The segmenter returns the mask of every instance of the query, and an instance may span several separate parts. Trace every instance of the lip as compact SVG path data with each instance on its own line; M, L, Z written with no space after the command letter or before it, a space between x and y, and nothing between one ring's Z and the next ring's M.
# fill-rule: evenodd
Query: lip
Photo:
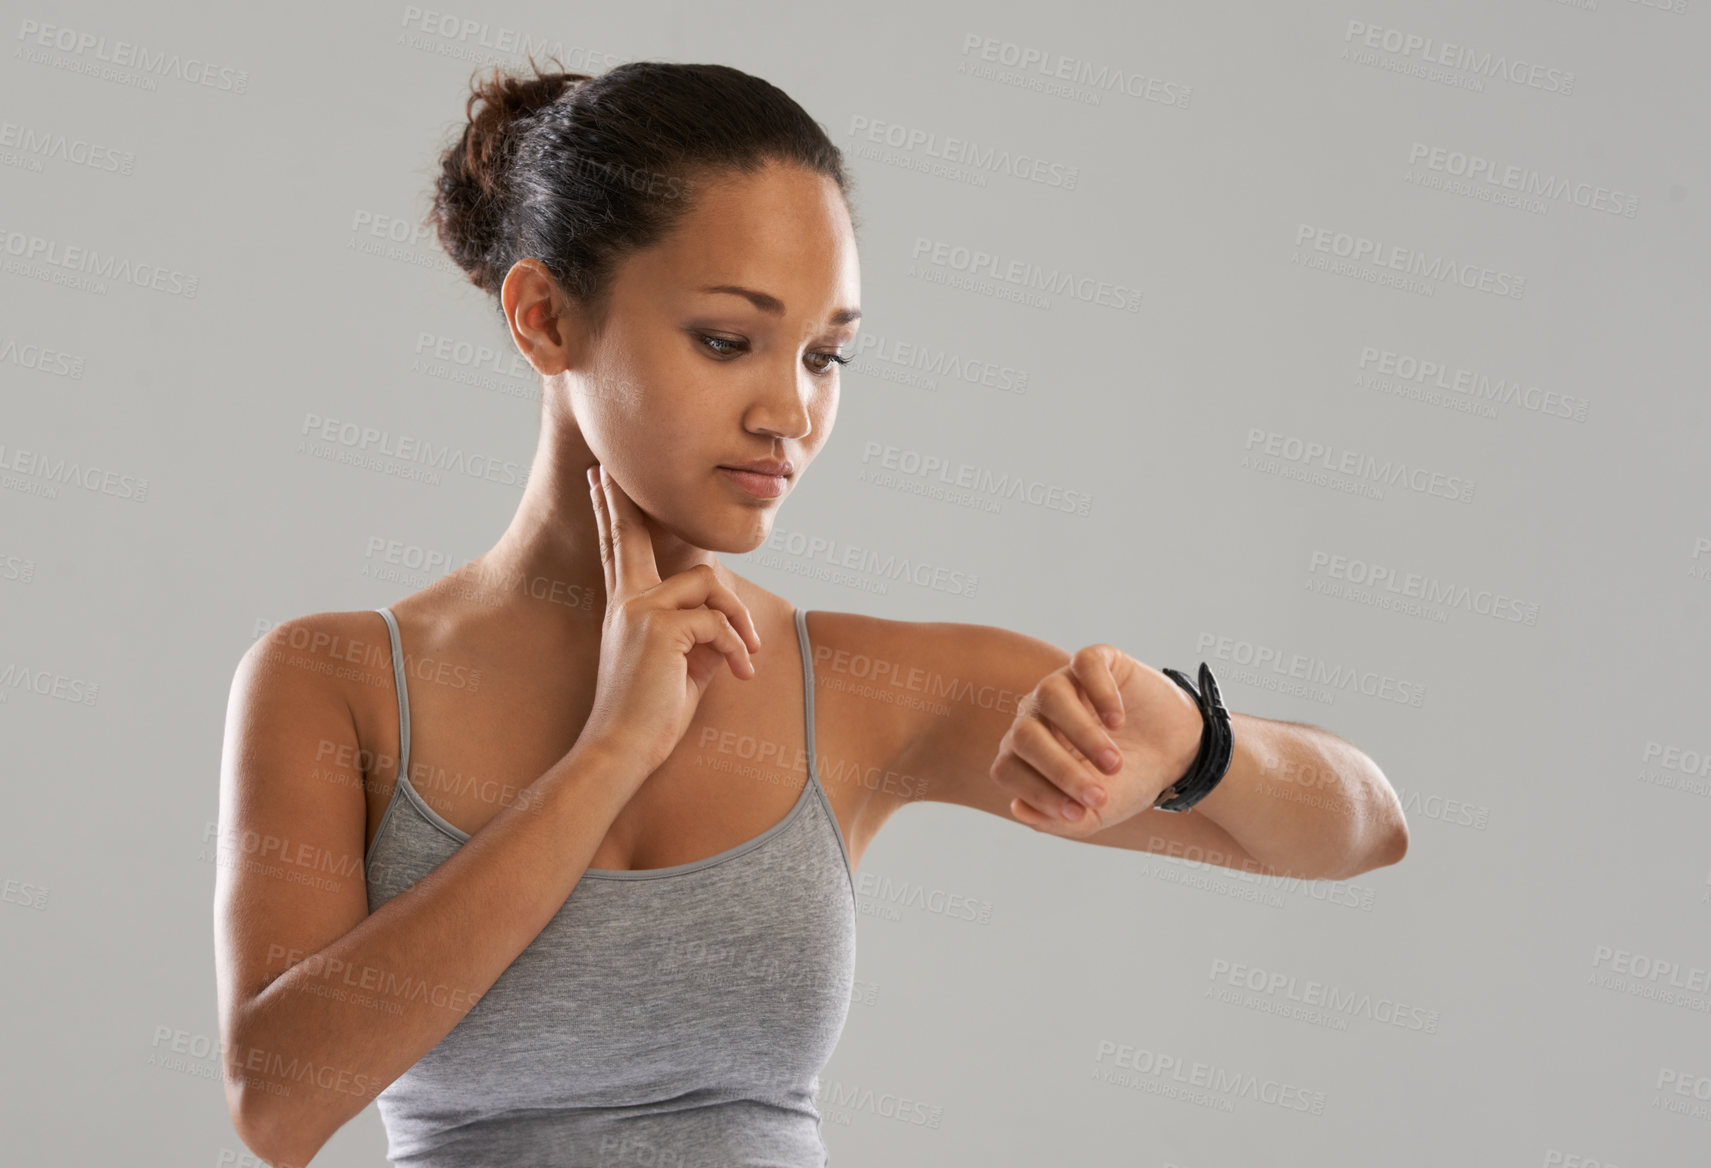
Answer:
M793 466L787 461L767 459L737 464L720 464L722 469L745 471L767 475L789 477L793 472Z
M717 468L726 478L748 494L761 498L777 498L786 493L790 480L788 474L763 473L745 469L721 465Z

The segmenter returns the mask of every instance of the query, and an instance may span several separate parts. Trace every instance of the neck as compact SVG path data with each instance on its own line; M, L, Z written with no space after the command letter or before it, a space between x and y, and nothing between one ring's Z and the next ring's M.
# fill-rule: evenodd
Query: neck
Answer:
M599 551L599 537L586 472L598 462L573 419L564 419L551 409L544 410L539 441L524 493L507 529L491 549L466 569L480 577L477 584L505 606L542 600L562 605L566 614L592 612L596 623L602 618L607 601L604 570ZM694 546L661 527L652 516L642 514L661 580L704 562L714 567L725 585L735 587L735 580L712 551Z

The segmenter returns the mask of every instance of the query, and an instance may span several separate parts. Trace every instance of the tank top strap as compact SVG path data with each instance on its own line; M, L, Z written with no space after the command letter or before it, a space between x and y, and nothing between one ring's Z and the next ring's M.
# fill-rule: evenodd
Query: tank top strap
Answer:
M798 606L795 610L795 622L803 669L805 736L809 782L815 789L838 845L849 881L852 897L856 895L855 880L847 843L833 805L820 777L815 733L814 700L814 680L811 643L806 623L807 609Z
M409 710L400 632L395 616L386 606L375 609L385 618L388 627L398 709L399 733L399 755L398 776L406 776L410 743L410 727Z

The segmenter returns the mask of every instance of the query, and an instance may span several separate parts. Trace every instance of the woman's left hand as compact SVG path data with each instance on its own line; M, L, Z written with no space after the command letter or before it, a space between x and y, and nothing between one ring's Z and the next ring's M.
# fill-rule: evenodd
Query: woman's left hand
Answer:
M1198 752L1203 719L1193 698L1169 677L1108 644L1098 643L1078 650L1067 665L1046 676L1018 704L1018 713L989 772L994 781L1015 795L1009 809L1019 822L1043 832L1080 840L1151 808L1160 793L1188 770ZM1108 769L1096 764L1107 750L1116 752L1116 767Z

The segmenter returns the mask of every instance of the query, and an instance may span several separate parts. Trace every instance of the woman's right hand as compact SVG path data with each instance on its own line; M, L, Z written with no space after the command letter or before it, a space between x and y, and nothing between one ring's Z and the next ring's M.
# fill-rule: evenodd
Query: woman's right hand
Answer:
M680 741L712 676L727 664L738 678L752 678L756 671L749 655L762 647L748 607L703 563L661 581L643 512L601 466L587 471L605 577L606 600L594 704L578 741L603 742L647 763L645 775L658 768Z

